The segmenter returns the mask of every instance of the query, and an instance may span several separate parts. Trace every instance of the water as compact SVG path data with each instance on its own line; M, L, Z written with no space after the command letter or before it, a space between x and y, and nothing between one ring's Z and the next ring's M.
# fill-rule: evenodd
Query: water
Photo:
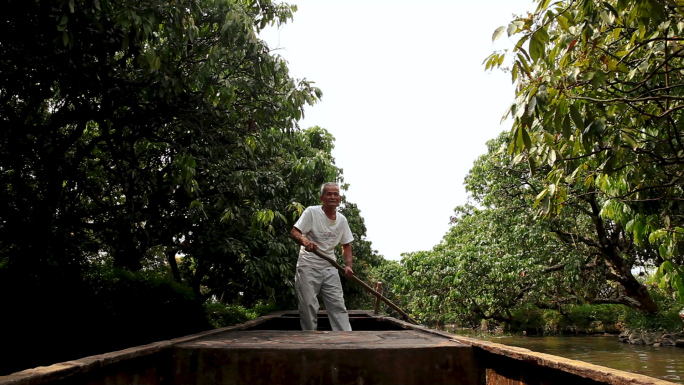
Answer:
M645 375L684 384L684 349L675 347L659 347L639 345L632 345L619 342L617 336L587 336L537 337L499 337L495 336L487 337L478 336L477 338L485 339L493 342L525 348L535 351L587 362L612 368ZM457 330L455 334L461 334Z

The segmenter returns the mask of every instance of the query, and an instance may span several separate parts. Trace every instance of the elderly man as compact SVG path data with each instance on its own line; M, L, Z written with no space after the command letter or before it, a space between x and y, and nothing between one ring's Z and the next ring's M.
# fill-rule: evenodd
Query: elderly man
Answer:
M295 280L302 330L317 330L317 312L319 308L319 303L317 297L319 293L323 299L330 321L333 330L351 331L348 314L345 306L340 278L336 268L332 266L325 260L315 255L313 250L335 259L334 249L336 245L342 244L343 254L346 264L344 274L349 277L355 275L352 266L352 249L351 244L353 237L346 218L336 210L341 201L339 186L335 183L326 183L321 186L320 200L323 205L307 207L292 229L290 235L301 246L297 263Z

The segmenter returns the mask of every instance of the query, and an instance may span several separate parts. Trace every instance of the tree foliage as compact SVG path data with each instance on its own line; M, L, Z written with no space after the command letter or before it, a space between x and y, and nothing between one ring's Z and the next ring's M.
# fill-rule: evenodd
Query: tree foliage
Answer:
M140 269L140 260L153 245L171 245L190 231L189 224L202 215L202 198L216 192L198 182L197 174L215 173L219 165L230 171L247 172L253 165L259 130L290 130L307 102L313 102L321 93L307 83L290 79L283 61L276 56L254 34L265 24L288 20L293 9L264 2L251 4L216 1L160 2L63 2L58 7L48 2L18 2L4 24L2 72L11 76L3 82L2 176L3 228L10 250L10 263L31 265L47 256L72 260L84 249L95 250L108 249L117 266ZM234 189L245 192L253 186L241 185L236 174ZM20 235L29 233L44 241L40 244Z
M491 208L498 208L524 215L532 222L544 226L544 232L552 233L566 257L557 258L547 267L560 271L570 278L573 270L565 267L582 265L581 271L574 270L574 274L580 274L586 278L594 277L593 283L589 285L590 280L584 280L582 287L591 291L576 295L591 303L621 303L637 309L653 312L657 310L657 306L649 294L647 288L632 274L635 267L643 267L654 253L652 248L635 244L631 234L613 221L602 217L600 211L603 202L601 197L594 194L583 185L572 186L569 193L580 198L563 202L563 215L549 216L535 208L543 198L547 183L543 177L550 169L549 165L539 166L539 174L534 174L520 159L519 155L509 155L505 150L512 140L508 134L491 143L489 155L478 160L466 179L467 189L472 193L474 198ZM570 263L573 254L582 256L583 260ZM606 280L612 283L609 287L604 284ZM607 290L612 284L613 290ZM494 145L500 146L496 151Z
M511 324L518 318L516 314L529 308L552 309L566 315L573 306L584 304L622 304L641 311L654 312L659 309L645 285L632 274L632 269L643 264L645 255L652 251L634 244L630 234L620 230L614 222L602 219L595 208L601 205L594 194L586 194L584 199L565 201L564 215L549 217L540 216L535 202L547 184L542 172L532 174L528 166L505 150L512 139L506 133L488 143L489 152L476 161L466 178L466 187L475 205L457 206L450 230L433 250L407 254L401 262L406 274L401 281L402 291L411 293L409 306L417 317L431 323L459 322L471 325L484 318ZM606 233L615 234L607 242L621 252L619 260L600 246L599 239ZM551 166L545 165L539 171L548 171Z
M382 282L382 294L401 309L407 309L408 304L407 299L411 297L411 293L406 293L401 290L401 282L405 273L405 270L399 261L393 260L382 259L379 264L372 267L369 273L369 278L368 283L372 283L374 288L378 282ZM396 318L403 318L400 314L383 302L380 302L380 306L379 311L383 313L388 314ZM376 301L376 297L371 297L369 302L365 308L374 308Z
M568 202L590 196L602 205L596 209L602 219L614 221L617 232L630 232L636 245L657 251L640 256L651 266L659 267L661 275L684 296L681 253L683 228L681 199L682 191L682 107L684 78L682 74L684 10L677 1L621 0L605 1L576 0L552 2L540 0L536 11L513 21L493 37L506 32L518 38L511 52L494 53L487 61L487 68L507 65L513 79L518 85L516 99L509 112L514 119L510 152L527 161L532 171L544 164L550 165L544 172L546 184L539 196L538 208L544 215L563 215ZM598 239L600 248L618 255L622 252L610 246L611 232Z
M318 201L317 187L324 182L343 179L331 155L334 138L319 126L301 132L297 124L307 104L316 103L322 93L308 81L291 78L286 63L257 37L265 26L289 22L296 7L269 1L205 0L156 1L102 0L10 1L0 23L0 251L0 289L6 294L22 288L16 295L3 295L2 307L15 315L3 318L3 328L35 331L40 320L50 316L52 327L74 338L64 354L91 353L88 337L78 333L85 321L93 326L83 330L95 332L99 323L106 328L114 324L99 321L137 295L134 286L146 291L145 279L160 279L160 300L172 305L174 296L189 309L211 298L248 306L267 299L288 307L293 301L292 284L297 248L286 235L304 207ZM135 322L125 323L99 349L122 348L117 344L134 339L116 337L130 334L168 338L174 335L172 311L158 313L171 314L162 333L149 332L155 326L146 323L132 334ZM379 258L367 242L360 212L351 202L344 207L359 241L360 260L372 265ZM112 298L112 307L87 313L87 303L101 295ZM47 344L59 338L33 332L30 337ZM7 351L20 344L35 346L29 340L8 342ZM106 289L109 281L137 283ZM149 315L145 306L138 306L141 319ZM41 355L32 364L51 362ZM193 319L191 330L204 327ZM46 302L41 308L33 303L41 298ZM187 333L189 328L176 328L178 333Z
M660 308L643 280L634 276L635 267L645 271L656 267L661 287L674 287L681 302L684 298L681 252L682 142L682 38L684 9L675 1L621 0L599 2L588 0L538 1L537 9L494 31L493 40L505 34L516 39L512 49L490 55L484 67L508 70L517 86L516 99L504 116L514 119L510 132L489 144L489 153L476 161L465 181L475 205L459 207L450 231L432 251L408 254L402 262L406 270L403 289L415 291L410 306L423 319L451 317L462 321L472 317L510 321L513 313L531 305L565 312L564 305L618 303L646 313L656 313Z

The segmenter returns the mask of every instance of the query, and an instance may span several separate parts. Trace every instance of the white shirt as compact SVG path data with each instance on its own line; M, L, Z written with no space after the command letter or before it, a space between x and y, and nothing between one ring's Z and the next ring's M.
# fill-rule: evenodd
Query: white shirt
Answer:
M331 258L335 259L334 248L339 244L347 244L353 241L353 237L346 218L339 212L336 213L336 220L329 219L320 205L307 207L294 226L301 231L304 236L318 246L318 251ZM301 267L324 268L331 267L330 263L312 253L307 252L302 245L300 249L297 267Z

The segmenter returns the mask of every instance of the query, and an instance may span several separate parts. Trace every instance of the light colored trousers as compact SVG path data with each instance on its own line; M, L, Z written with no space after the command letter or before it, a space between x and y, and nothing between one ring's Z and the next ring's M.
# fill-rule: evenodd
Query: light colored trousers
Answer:
M302 267L297 267L295 278L295 284L299 305L300 321L302 330L317 330L317 313L319 309L319 302L316 295L320 293L323 299L333 331L334 330L343 331L351 331L348 314L344 301L342 288L340 278L337 269L333 267L321 269Z

